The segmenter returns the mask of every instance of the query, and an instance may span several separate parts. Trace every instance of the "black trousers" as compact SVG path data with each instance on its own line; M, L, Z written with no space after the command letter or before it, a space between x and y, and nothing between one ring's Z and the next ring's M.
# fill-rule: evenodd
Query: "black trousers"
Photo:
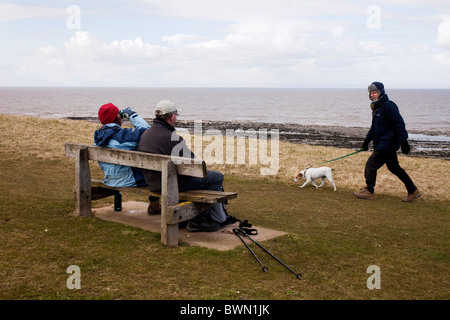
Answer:
M365 168L365 177L367 188L369 192L374 193L374 189L376 184L377 170L381 168L386 163L388 170L399 178L404 184L409 194L413 193L417 189L413 182L405 170L401 168L398 161L397 154L395 151L378 151L376 149L367 161Z

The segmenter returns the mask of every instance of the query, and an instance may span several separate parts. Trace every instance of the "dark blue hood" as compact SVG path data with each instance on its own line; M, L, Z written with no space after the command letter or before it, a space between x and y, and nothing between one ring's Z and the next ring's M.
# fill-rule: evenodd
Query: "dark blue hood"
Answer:
M121 130L120 126L115 125L113 126L109 126L105 125L100 129L96 130L94 133L94 141L95 145L100 146L107 146L110 140L115 134Z

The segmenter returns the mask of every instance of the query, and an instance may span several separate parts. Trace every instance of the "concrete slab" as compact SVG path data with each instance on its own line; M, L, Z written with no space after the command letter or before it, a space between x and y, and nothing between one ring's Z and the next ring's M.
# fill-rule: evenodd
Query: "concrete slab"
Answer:
M109 206L100 208L95 208L92 210L97 218L104 220L121 223L153 232L157 233L161 233L161 215L155 215L151 216L147 214L147 210L148 202L143 202L130 201L122 203L122 212L115 212L113 206ZM214 232L190 232L185 228L180 228L179 233L179 239L184 242L190 245L204 247L223 251L230 250L240 245L244 246L243 242L232 232L233 228L237 228L239 224L225 226ZM258 242L274 238L286 234L285 232L264 228L253 225L253 228L258 229L258 234L252 237Z

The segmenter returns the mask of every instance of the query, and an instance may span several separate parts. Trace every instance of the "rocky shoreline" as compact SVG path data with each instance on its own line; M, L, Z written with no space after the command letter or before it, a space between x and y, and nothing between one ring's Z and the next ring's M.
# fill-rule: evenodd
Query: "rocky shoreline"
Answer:
M220 130L224 136L227 129L240 130L265 130L269 131L268 138L270 138L270 130L275 129L279 130L279 136L280 140L295 143L313 145L328 146L359 150L367 133L368 128L315 125L306 125L287 123L267 123L253 122L231 121L214 121L202 120L201 125L202 133L210 129ZM409 156L420 157L434 158L450 160L450 131L416 130L408 130L410 137L409 142L412 150ZM177 124L177 128L187 129L190 133L194 133L194 120L178 120ZM98 118L69 118L71 119L98 122ZM151 123L151 118L146 120Z
M226 121L201 121L203 134L207 130L213 129L220 130L223 135L225 135L225 129L242 130L246 131L252 129L257 131L266 129L269 133L268 136L270 139L270 129L278 129L280 140L291 142L311 145L330 146L341 148L355 149L356 150L360 149L369 128L355 127L323 126L319 125L304 125L284 123L269 123ZM450 160L450 131L424 131L410 130L409 134L415 136L417 135L427 137L429 139L408 139L412 150L409 156L434 158ZM185 121L177 121L177 127L186 129L193 134L194 130L194 121ZM433 137L449 137L443 141L440 139L433 140Z

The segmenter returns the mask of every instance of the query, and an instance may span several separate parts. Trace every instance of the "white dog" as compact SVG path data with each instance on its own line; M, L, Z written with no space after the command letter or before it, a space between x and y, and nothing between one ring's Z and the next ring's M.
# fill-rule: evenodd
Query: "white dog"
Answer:
M326 177L334 187L334 191L336 191L336 187L333 181L332 176L332 171L334 171L335 170L328 167L321 167L319 168L308 168L304 170L302 170L295 176L294 181L295 182L304 177L306 178L306 182L301 186L299 187L303 188L308 182L312 181L312 184L317 188L318 188L322 187L325 181ZM322 180L321 184L318 187L315 183L315 180L321 178Z

